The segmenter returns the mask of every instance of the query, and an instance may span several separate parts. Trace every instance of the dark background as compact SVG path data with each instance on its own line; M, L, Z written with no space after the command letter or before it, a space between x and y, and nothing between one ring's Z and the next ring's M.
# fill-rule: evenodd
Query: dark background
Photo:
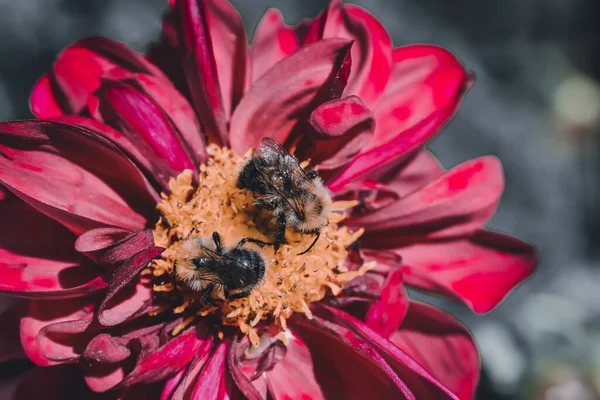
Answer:
M395 46L418 42L439 44L452 50L478 78L454 121L430 147L447 168L480 155L495 154L503 161L507 184L501 205L489 227L515 235L537 246L542 256L538 272L495 311L485 316L475 316L461 306L428 299L451 311L472 329L482 353L484 373L479 392L479 399L527 399L578 400L597 399L600 386L600 281L598 237L600 214L597 210L600 170L598 135L600 120L600 29L596 20L600 12L599 0L356 0L380 18L392 36ZM50 67L57 53L72 41L88 35L102 35L121 40L141 51L159 34L161 13L166 9L167 0L0 0L0 119L30 118L27 100L31 86ZM267 6L280 8L289 24L314 15L328 4L326 0L235 0L251 34Z

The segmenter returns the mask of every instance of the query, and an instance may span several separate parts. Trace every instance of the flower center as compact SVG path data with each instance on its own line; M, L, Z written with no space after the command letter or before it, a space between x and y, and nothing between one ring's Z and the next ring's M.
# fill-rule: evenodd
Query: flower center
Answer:
M253 287L249 295L236 299L228 299L223 296L213 295L214 302L207 302L204 294L182 281L176 273L176 260L180 259L182 251L189 251L189 246L183 247L187 241L202 238L208 244L214 232L218 232L224 248L234 247L243 238L252 238L272 243L275 230L272 214L267 211L260 211L255 207L252 193L235 187L243 159L228 149L210 145L209 150L210 160L200 166L198 184L194 183L191 171L186 171L170 181L170 195L163 194L157 208L161 216L154 229L155 244L166 248L162 259L155 260L147 272L157 278L159 283L154 285L155 298L169 299L163 310L171 309L176 314L190 314L172 333L177 334L197 318L211 314L217 316L223 325L236 326L257 346L260 341L255 329L265 324L279 326L282 331L286 331L286 320L296 313L302 313L311 318L310 304L319 301L329 294L336 296L340 293L345 283L367 272L372 266L366 265L355 271L350 271L343 265L347 254L347 247L361 237L362 229L354 232L338 224L345 218L339 211L353 206L353 202L335 202L332 208L337 211L329 215L329 224L321 229L320 237L312 249L304 255L298 255L311 245L316 237L297 232L290 228L286 232L286 243L275 253L273 246L260 247L251 243L245 243L242 247L262 253L266 269L260 283Z

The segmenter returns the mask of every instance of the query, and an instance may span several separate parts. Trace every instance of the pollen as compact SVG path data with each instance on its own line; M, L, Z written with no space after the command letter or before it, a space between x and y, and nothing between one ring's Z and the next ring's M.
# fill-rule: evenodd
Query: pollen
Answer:
M357 270L349 271L344 265L348 247L362 235L362 230L352 231L348 228L340 225L345 216L344 211L354 206L353 202L338 202L333 204L334 211L329 217L329 224L321 230L321 236L312 249L304 255L297 255L308 248L314 240L314 236L299 233L288 227L286 234L287 244L282 245L276 253L271 245L261 248L248 242L244 246L262 252L267 262L265 275L261 283L246 297L234 300L216 299L215 305L204 305L201 293L192 291L176 279L174 264L177 253L188 235L210 238L213 232L219 232L224 246L234 246L241 238L253 238L272 243L275 229L272 216L266 211L257 211L252 194L236 187L237 177L243 158L228 149L211 145L208 150L210 157L205 164L200 165L197 182L194 182L192 171L185 171L170 181L170 194L163 194L157 207L160 217L154 228L155 244L166 248L162 259L154 260L147 274L155 278L154 290L156 299L170 302L171 312L182 317L184 321L176 327L177 334L197 318L214 315L222 325L237 326L257 346L259 338L258 332L266 325L277 326L285 332L287 320L296 312L312 319L310 304L321 300L326 296L337 296L347 282L367 272L373 265L365 265ZM158 304L160 311L165 309L163 304Z

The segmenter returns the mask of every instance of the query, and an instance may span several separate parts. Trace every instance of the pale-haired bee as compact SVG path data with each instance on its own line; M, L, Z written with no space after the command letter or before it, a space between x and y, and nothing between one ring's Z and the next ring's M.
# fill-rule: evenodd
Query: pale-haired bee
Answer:
M248 296L253 288L257 287L261 282L265 273L267 261L261 252L243 246L247 243L253 243L262 247L270 244L257 239L249 238L241 239L234 247L222 247L219 232L212 233L212 241L205 237L195 237L190 239L191 231L176 255L174 266L176 278L193 291L201 292L206 305L214 305L213 293L217 291L226 299L236 299Z
M321 228L327 225L332 201L330 194L315 170L311 168L304 169L295 157L290 154L281 145L271 138L263 138L258 148L253 151L252 155L243 166L238 178L237 187L251 191L256 198L256 205L260 208L264 208L272 211L279 225L275 237L274 247L276 251L285 240L286 225L290 225L299 232L316 235L315 240L302 254L308 252L318 240Z

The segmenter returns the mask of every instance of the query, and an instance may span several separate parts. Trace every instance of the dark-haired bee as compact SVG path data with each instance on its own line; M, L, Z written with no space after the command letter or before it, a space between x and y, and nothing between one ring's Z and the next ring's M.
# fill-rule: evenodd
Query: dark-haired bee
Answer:
M205 237L189 238L191 231L184 243L179 250L175 259L175 274L178 280L194 291L202 293L205 304L214 305L213 293L217 291L221 292L225 299L236 299L248 296L253 288L257 287L261 282L265 273L267 261L261 252L243 246L247 243L252 243L262 247L270 244L257 239L247 238L241 239L234 247L223 247L218 232L212 233L212 241Z
M281 145L271 138L263 138L259 147L253 151L252 156L243 166L238 178L237 187L251 191L256 198L256 203L259 208L264 208L272 211L279 225L275 237L274 247L276 251L285 240L285 233L287 224L302 233L316 235L315 240L302 254L308 252L318 240L321 228L327 225L327 219L332 203L330 194L315 170L309 168L305 169L299 164L297 159L286 151Z

